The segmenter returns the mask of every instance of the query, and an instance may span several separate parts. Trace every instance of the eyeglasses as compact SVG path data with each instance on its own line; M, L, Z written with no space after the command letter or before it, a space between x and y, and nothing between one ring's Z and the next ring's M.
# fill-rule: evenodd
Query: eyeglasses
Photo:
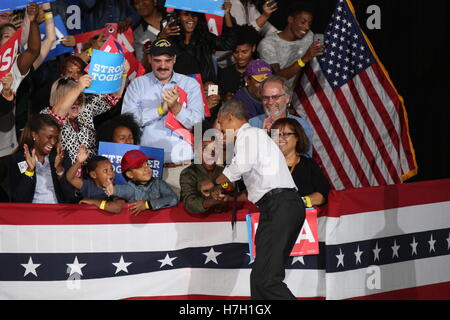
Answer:
M273 132L269 135L273 138L277 136L281 138L281 137L284 138L288 138L288 137L293 135L295 136L298 134L294 132L279 132L278 135L276 131L279 131L277 130Z
M280 99L281 97L285 95L286 94L279 94L281 95L266 96L262 96L262 100L266 102L271 100L276 101Z

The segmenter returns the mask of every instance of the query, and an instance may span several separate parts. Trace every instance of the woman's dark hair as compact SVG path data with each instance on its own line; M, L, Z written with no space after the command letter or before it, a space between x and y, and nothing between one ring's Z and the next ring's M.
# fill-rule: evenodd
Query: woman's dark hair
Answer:
M28 120L23 130L19 144L19 145L16 151L23 149L24 144L27 144L30 150L34 147L34 143L32 135L32 132L38 133L42 129L47 126L56 127L59 132L60 128L58 123L52 115L46 114L37 114Z
M241 25L235 27L237 36L237 46L246 44L251 46L256 45L257 45L261 38L260 34L256 30L253 26L249 25Z
M85 167L85 171L88 176L90 172L95 171L95 170L100 162L105 161L109 161L109 159L103 156L100 156L96 155L88 160Z
M190 44L193 44L197 46L207 45L207 41L209 38L210 31L209 31L206 18L203 13L194 12L190 11L175 9L175 12L178 18L181 12L184 11L190 13L194 16L198 16L198 22L195 28L191 39L190 40ZM179 45L183 47L185 35L185 31L180 24L180 35L172 37L170 38Z
M278 129L286 127L289 127L296 133L297 141L295 149L298 154L305 154L308 152L310 143L305 133L303 128L297 120L291 118L282 118L275 121L272 125L271 129Z
M142 132L139 126L134 117L131 113L125 113L104 122L100 125L96 132L97 139L97 143L100 141L111 142L113 141L113 137L115 129L119 127L125 127L129 128L133 135L134 144L139 145Z
M72 64L75 65L80 68L80 69L83 73L87 65L86 64L82 59L77 56L69 56L63 59L59 64L58 69L59 75L63 75L66 72L68 64Z

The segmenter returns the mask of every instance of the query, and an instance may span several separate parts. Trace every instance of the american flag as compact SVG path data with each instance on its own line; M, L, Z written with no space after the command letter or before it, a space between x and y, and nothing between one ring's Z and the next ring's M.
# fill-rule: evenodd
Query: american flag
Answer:
M409 136L406 110L402 98L398 93L368 39L358 25L351 2L347 0L339 0L325 33L325 53L313 59L305 69L296 87L297 112L309 121L314 131L313 148L313 156L324 170L334 188L338 190L368 186L375 186L397 184L417 174L417 167L412 142Z

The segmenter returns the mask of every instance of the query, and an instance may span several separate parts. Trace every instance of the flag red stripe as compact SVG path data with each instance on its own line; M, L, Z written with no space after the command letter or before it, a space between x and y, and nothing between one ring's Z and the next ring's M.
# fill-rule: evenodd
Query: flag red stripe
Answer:
M359 73L361 81L367 92L367 95L371 100L383 122L387 131L388 132L394 147L399 154L400 148L399 133L396 129L394 124L389 114L386 109L385 105L381 99L366 71L365 70Z
M342 91L343 90L339 88L334 90L334 92L340 103L343 112L355 136L357 141L360 145L360 147L366 158L368 162L379 185L383 185L388 184L382 173L376 162L376 159L365 139L364 135L361 130L357 123L349 104L345 96ZM357 107L360 109L360 106Z
M353 149L350 144L342 127L338 118L337 117L329 100L321 86L317 78L315 73L310 69L305 73L315 89L316 94L322 105L323 109L326 113L333 128L341 144L344 151L347 155L350 162L359 180L359 184L355 185L353 183L350 185L345 185L346 188L351 187L357 187L361 185L365 186L370 185L369 181L356 156Z
M313 107L306 94L301 86L297 86L297 93L299 97L300 103L302 104L309 119L311 119L310 123L313 125L315 130L320 138L323 145L341 181L343 186L353 186L351 181L346 172L342 166L331 141L326 132L313 108ZM310 70L309 66L306 70ZM333 182L331 179L330 181L332 184Z
M381 136L373 120L370 115L367 111L367 107L362 100L358 90L353 79L348 84L352 96L368 129L371 133L382 159L384 162L391 178L394 183L399 183L400 181L399 174L388 152Z
M16 203L0 203L0 225L66 225L129 224L164 223L197 222L231 222L231 206L228 212L222 213L212 213L208 215L191 214L184 210L182 202L175 207L153 211L147 210L136 216L131 214L126 206L119 214L112 214L101 210L91 205L71 204L38 204ZM242 209L237 211L237 221L246 221L245 215L249 213L258 212L258 208L250 202L245 202Z
M401 101L393 86L389 81L379 65L375 64L371 67L378 80L380 84L381 84L385 91L392 101L399 115L401 126L401 131L400 136L410 171L416 167L414 160L413 150L410 145L410 141L408 137L407 127L406 123L407 119L406 114Z

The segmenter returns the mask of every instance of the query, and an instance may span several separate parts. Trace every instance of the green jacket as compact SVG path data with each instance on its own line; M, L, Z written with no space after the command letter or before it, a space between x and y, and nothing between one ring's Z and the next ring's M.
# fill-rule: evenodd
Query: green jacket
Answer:
M224 168L220 166L216 166L213 172L210 176L205 169L201 164L193 164L185 169L180 173L181 200L184 206L185 210L191 213L203 213L207 211L203 206L203 201L208 198L205 198L200 191L200 186L203 181L208 180L214 181L222 172Z

